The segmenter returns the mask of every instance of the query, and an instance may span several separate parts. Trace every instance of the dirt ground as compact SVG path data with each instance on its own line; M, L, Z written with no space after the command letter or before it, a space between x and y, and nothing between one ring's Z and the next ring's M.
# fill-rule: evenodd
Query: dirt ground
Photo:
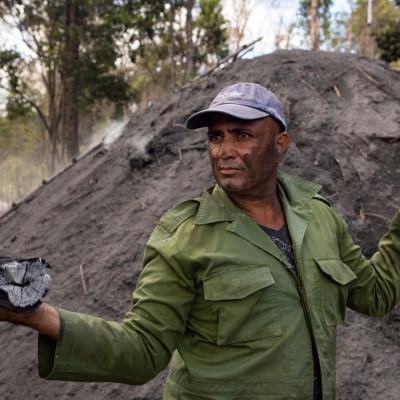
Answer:
M132 292L141 269L143 248L157 220L173 204L199 194L213 182L206 153L204 132L187 132L183 125L189 114L207 106L223 86L239 81L255 81L273 90L283 102L292 139L291 149L281 169L324 185L323 194L347 221L354 239L369 257L376 251L378 239L385 231L400 202L400 73L391 69L383 62L344 54L301 51L279 51L272 54L250 60L239 60L185 88L170 94L144 111L133 116L116 142L98 145L72 165L42 186L0 219L0 255L37 256L45 258L51 265L52 284L46 300L54 305L114 320L121 320L130 306ZM399 400L400 365L400 310L399 306L384 318L373 318L359 315L349 310L344 324L338 328L337 374L338 400ZM45 382L37 377L36 334L28 329L0 323L0 398L4 400L49 399L161 399L165 371L153 381L141 387L103 383ZM87 294L83 289L80 273L81 265L87 285Z

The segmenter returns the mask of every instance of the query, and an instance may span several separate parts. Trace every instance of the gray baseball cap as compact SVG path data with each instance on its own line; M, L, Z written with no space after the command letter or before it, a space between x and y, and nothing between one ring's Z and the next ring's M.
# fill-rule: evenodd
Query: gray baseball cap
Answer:
M273 93L257 83L240 82L226 87L221 90L208 108L191 115L186 122L186 129L196 129L208 126L210 116L214 113L223 113L240 119L251 120L262 118L268 116L274 117L280 124L284 132L287 129L282 106L279 100Z

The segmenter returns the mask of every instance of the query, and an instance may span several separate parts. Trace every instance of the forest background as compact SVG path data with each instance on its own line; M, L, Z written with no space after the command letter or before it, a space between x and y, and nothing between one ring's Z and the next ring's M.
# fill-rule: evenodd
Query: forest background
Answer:
M238 57L253 57L267 51L298 48L352 53L384 60L396 68L400 67L400 0L172 0L0 0L0 214L6 211L22 198L104 138L105 133L118 134L132 113L141 111L163 96L188 84L197 77L206 74Z

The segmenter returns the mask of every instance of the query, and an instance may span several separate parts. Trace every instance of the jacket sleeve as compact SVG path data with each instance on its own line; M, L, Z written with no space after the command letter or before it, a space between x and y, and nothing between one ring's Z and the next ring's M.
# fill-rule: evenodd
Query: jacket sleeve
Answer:
M187 319L195 293L193 282L180 264L179 252L174 238L158 225L150 238L145 251L143 269L133 296L133 307L126 315L122 323L111 322L91 316L59 309L61 320L61 334L57 344L39 335L39 375L43 378L53 380L98 381L116 382L130 384L142 384L150 380L166 367L178 342L184 333Z
M389 228L389 231L383 236L379 242L379 250L374 254L370 260L365 259L359 247L355 245L345 230L342 236L341 249L341 258L343 262L352 268L357 277L357 279L350 283L349 294L347 302L347 306L361 313L374 316L382 316L389 312L400 300L400 209L396 214Z

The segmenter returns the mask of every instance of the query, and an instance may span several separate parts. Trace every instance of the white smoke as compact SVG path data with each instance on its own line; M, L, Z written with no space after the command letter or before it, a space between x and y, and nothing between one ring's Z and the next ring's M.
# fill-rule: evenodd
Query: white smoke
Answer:
M121 120L112 122L104 129L105 133L102 140L103 145L107 148L117 140L120 136L124 130L125 126L130 118L126 118Z

